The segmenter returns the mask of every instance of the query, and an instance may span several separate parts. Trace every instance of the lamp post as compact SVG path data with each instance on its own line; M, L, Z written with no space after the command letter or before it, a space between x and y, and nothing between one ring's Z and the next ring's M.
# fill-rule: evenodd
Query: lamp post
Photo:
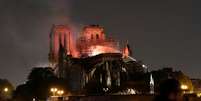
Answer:
M0 91L0 94L3 94L1 95L0 96L2 96L2 98L7 99L9 99L11 96L11 92L10 88L6 87L3 87L2 91Z
M58 90L57 88L51 88L50 90L53 94L54 97L55 95Z
M6 93L10 90L6 87L4 89L5 94Z
M56 101L60 98L63 98L64 90L60 89L53 87L55 88L50 88L50 92L52 93L51 99L53 100L51 101Z
M58 90L57 93L58 97L58 101L63 101L63 97L64 91L62 90Z
M182 90L187 90L188 88L188 86L184 84L182 84L181 87Z
M56 93L58 90L58 89L54 87L55 88L51 88L50 91L51 93L52 91L52 98L51 96L52 100L53 101L57 100L55 99L56 97Z
M183 89L183 93L187 93L188 88L189 89L188 85L184 84L183 83L180 87L182 91Z
M61 98L64 93L64 91L62 90L58 90L57 93Z

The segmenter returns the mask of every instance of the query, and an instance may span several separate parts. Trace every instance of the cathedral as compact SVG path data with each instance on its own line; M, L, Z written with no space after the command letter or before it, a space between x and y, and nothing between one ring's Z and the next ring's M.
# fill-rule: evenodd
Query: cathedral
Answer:
M133 76L137 73L141 74L145 73L146 69L142 63L137 61L132 57L131 50L127 42L124 46L120 46L118 41L111 38L107 37L104 31L104 28L98 25L89 25L85 26L79 34L77 38L74 37L74 34L71 29L68 25L53 25L51 31L49 38L50 38L49 65L55 70L55 74L60 78L64 79L67 83L67 85L71 93L76 94L103 94L116 93L121 90L125 87L129 87L132 88L136 84L132 82Z

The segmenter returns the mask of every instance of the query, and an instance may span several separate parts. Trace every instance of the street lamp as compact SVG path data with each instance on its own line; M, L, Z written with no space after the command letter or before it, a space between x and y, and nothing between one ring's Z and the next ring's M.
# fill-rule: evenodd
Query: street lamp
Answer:
M60 97L61 96L64 94L64 91L62 90L58 90L57 93Z
M182 90L187 90L188 88L188 86L184 84L182 84L181 87Z
M51 88L50 90L53 94L54 97L55 95L55 93L59 90L56 88Z
M9 90L6 86L4 89L4 93L5 91L7 93Z

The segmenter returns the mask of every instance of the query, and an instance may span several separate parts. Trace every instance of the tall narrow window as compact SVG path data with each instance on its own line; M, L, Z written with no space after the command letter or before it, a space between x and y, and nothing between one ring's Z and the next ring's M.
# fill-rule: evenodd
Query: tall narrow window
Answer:
M91 34L91 38L93 41L93 34Z
M99 35L97 33L96 35L96 39L99 39Z

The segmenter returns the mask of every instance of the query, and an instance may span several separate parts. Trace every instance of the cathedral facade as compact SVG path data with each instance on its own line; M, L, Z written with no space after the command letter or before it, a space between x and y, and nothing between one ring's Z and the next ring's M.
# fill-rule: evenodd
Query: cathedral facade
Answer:
M56 74L59 78L63 78L67 83L66 85L68 86L70 91L75 94L104 94L109 93L116 92L121 89L125 86L127 81L131 78L129 77L133 72L132 70L143 73L145 71L142 64L138 63L135 59L131 57L131 51L128 42L122 49L119 45L119 42L114 40L111 38L107 38L104 31L104 28L98 25L91 25L85 26L79 34L79 38L73 38L73 34L70 28L66 25L53 25L50 35L50 43L49 62L50 66L54 69Z

